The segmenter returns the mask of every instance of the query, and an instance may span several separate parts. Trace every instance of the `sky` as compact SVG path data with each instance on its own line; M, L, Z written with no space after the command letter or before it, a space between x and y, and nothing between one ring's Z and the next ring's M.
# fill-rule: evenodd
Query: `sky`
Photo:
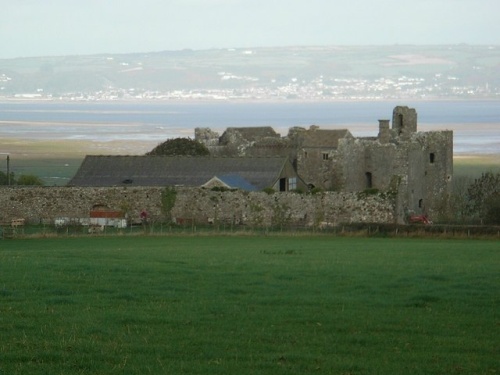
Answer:
M500 45L500 0L0 0L0 58L144 52L190 49L271 47L288 46L376 45L413 44L421 45L460 44Z

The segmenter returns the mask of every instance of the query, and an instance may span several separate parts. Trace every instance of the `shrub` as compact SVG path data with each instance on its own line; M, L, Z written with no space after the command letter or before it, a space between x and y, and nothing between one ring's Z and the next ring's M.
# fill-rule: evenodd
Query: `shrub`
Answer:
M273 188L269 187L265 188L264 187L263 192L264 192L269 195L271 195L275 193L275 190Z
M315 194L322 193L323 191L324 190L318 187L315 187L311 189L310 192L310 193L314 195Z
M176 192L175 188L171 187L166 187L162 193L161 198L162 207L161 208L162 212L169 221L170 221L171 217L171 212L173 208L175 205L177 192Z
M492 225L500 225L500 193L496 193L489 198L485 201L487 207L484 218L484 223Z
M195 140L192 140L188 138L174 138L166 141L160 144L145 155L157 155L174 156L178 155L187 156L206 156L210 155L208 148L203 144Z
M482 174L482 176L474 181L469 187L467 191L467 196L468 200L467 205L468 212L471 216L476 217L482 220L495 220L495 216L492 209L491 205L496 205L497 198L500 193L500 173L487 172Z
M17 180L17 185L34 186L43 186L44 184L42 180L37 176L33 175L20 175Z

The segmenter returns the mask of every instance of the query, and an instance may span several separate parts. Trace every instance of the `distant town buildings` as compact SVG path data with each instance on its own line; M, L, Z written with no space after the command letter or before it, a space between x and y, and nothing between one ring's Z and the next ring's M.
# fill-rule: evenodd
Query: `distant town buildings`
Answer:
M300 46L265 48L253 48L165 51L146 53L86 55L82 56L57 56L10 59L0 59L0 99L61 100L88 101L121 100L359 100L456 99L498 99L500 95L499 67L500 57L500 46L460 45L423 46L409 45L375 46Z
M12 94L7 92L4 87L14 79L4 74L0 74L0 99L25 99L87 101L138 100L293 100L383 100L406 99L475 98L479 99L500 98L500 89L486 84L475 85L462 82L458 77L436 73L431 80L421 77L402 76L395 78L388 78L380 77L371 79L363 78L342 78L319 76L308 80L291 77L285 83L272 79L265 83L261 78L248 76L240 76L230 72L217 72L222 87L226 83L232 81L238 83L232 88L221 87L217 88L160 90L150 90L138 88L129 88L109 87L96 91L67 92L55 94L41 88L28 92Z

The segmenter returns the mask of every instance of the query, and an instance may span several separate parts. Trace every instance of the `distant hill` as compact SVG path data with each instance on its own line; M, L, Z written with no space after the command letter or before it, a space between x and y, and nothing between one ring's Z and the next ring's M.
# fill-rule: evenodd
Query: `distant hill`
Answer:
M78 100L149 99L257 99L263 100L288 99L321 100L340 99L459 98L500 99L500 46L473 46L469 45L427 46L396 45L392 46L324 47L300 47L166 51L150 53L0 59L0 99L23 98L57 98Z

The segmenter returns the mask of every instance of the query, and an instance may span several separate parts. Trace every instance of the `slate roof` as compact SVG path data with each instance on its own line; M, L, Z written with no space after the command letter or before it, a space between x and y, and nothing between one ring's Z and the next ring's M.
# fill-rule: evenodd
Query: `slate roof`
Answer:
M286 163L290 163L287 158L279 157L264 157L260 158L238 157L221 158L213 157L182 157L160 156L86 156L79 169L68 185L73 186L184 186L201 186L215 176L221 177L229 175L238 176L259 190L272 186L277 180Z
M247 191L254 191L258 190L255 186L250 183L245 179L239 175L231 174L230 175L226 175L216 176L217 178L231 188L235 188Z

